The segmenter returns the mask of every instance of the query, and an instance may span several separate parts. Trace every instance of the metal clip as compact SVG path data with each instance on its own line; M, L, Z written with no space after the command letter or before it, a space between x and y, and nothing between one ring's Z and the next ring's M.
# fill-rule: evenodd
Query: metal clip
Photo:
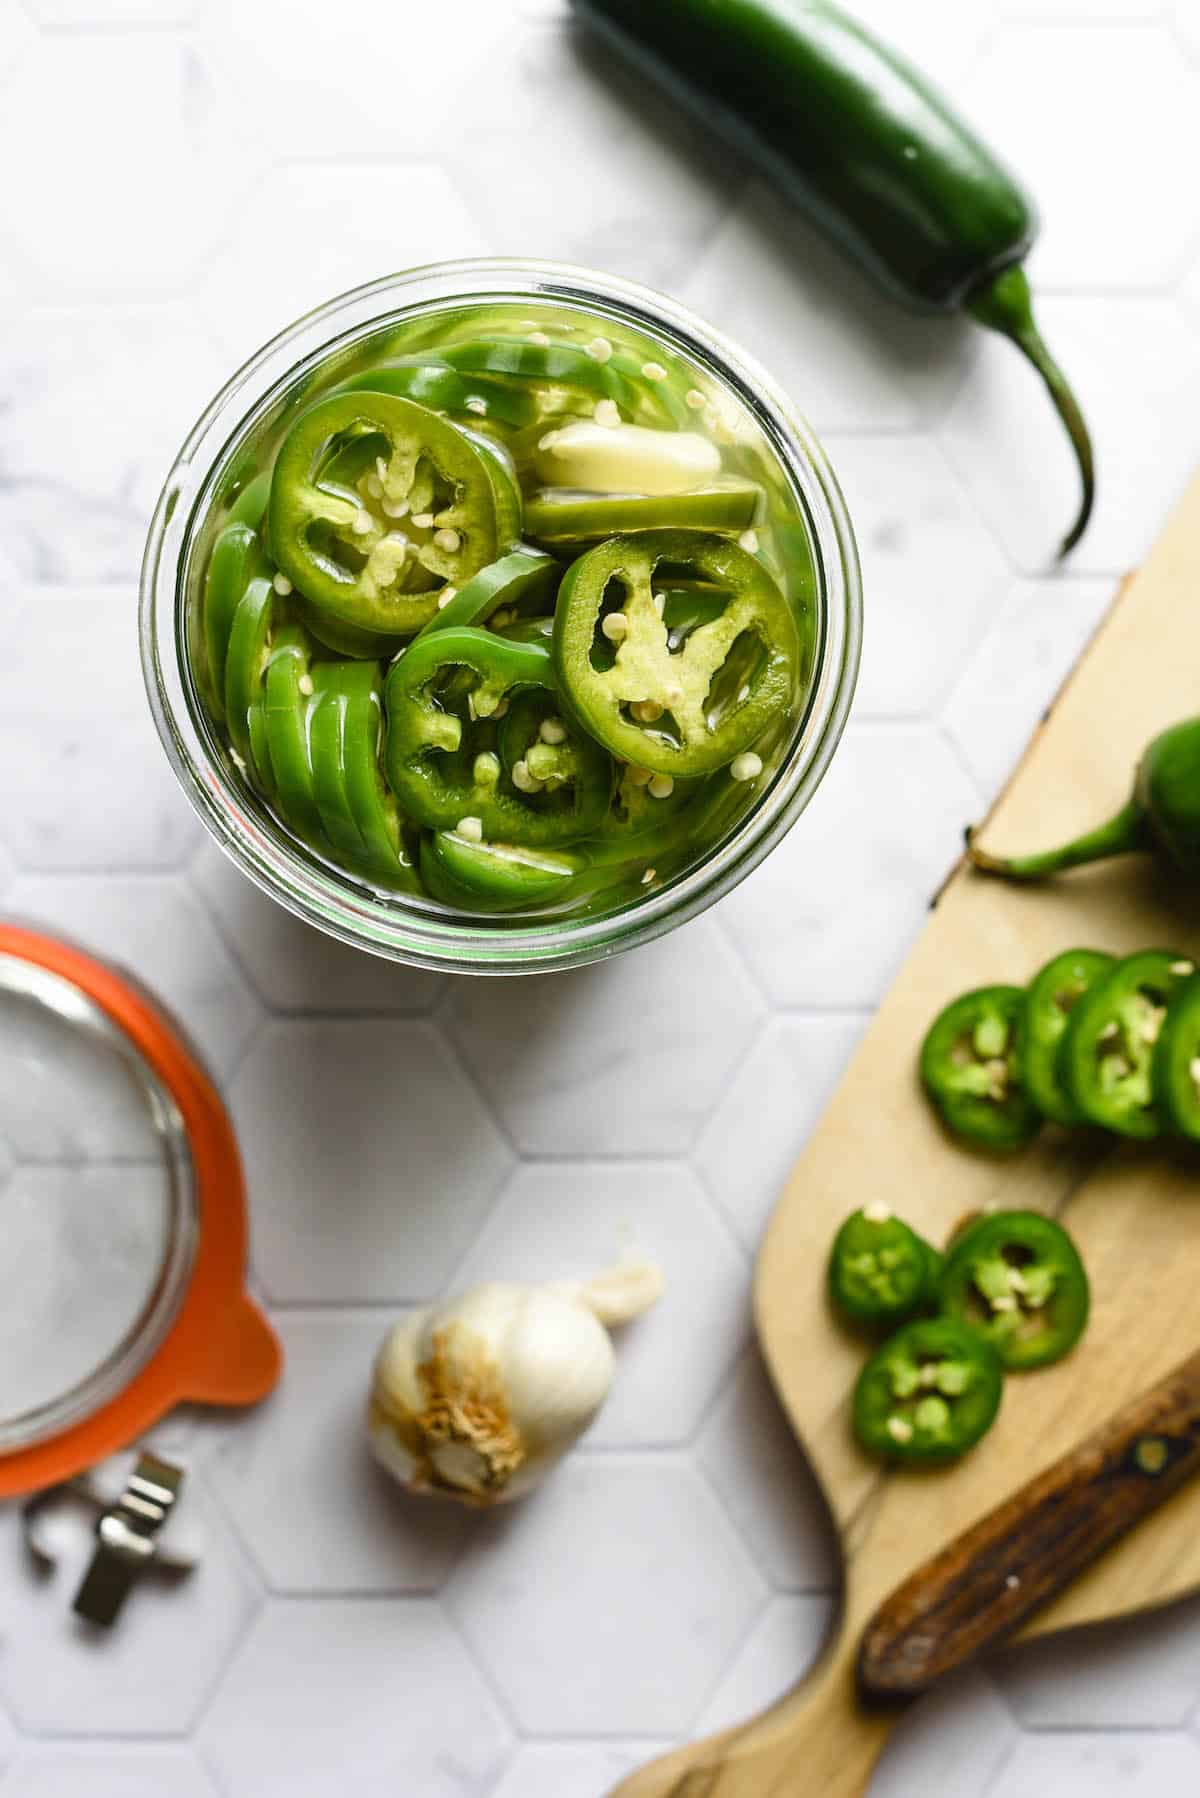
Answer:
M119 1501L101 1515L97 1527L98 1545L72 1606L76 1613L95 1624L109 1626L116 1620L132 1585L158 1552L157 1537L177 1499L184 1476L182 1468L143 1451Z
M92 1623L108 1627L115 1621L133 1583L149 1568L177 1574L191 1570L194 1558L162 1548L158 1537L179 1496L185 1470L156 1455L142 1451L120 1497L113 1503L101 1494L86 1475L35 1496L24 1508L26 1539L31 1553L41 1566L51 1567L54 1558L38 1535L37 1520L45 1506L63 1493L73 1494L100 1512L96 1527L98 1543L73 1605L74 1611Z

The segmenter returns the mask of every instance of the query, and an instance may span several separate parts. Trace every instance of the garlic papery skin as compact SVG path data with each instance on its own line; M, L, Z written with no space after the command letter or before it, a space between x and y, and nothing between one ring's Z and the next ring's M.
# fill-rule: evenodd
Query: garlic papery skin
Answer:
M607 1326L627 1322L654 1304L663 1286L658 1268L631 1262L591 1281L536 1285L489 1283L404 1318L388 1333L376 1357L368 1411L368 1430L374 1453L384 1467L413 1492L439 1492L485 1507L519 1497L536 1485L590 1425L609 1392L616 1364Z

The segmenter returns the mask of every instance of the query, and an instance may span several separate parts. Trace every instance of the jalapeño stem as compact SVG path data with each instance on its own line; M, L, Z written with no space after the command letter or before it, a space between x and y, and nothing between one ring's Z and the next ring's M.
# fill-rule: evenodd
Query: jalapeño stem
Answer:
M1023 268L1015 263L994 277L966 300L966 308L978 322L1009 337L1021 350L1043 379L1075 452L1083 491L1079 511L1071 528L1061 542L1058 554L1063 558L1081 539L1093 509L1095 489L1094 458L1090 434L1080 407L1067 380L1043 341L1033 316L1031 290Z
M1110 821L1055 849L1018 857L1001 857L990 854L976 845L971 831L967 831L967 850L972 864L982 872L1014 881L1035 881L1078 866L1146 848L1146 823L1143 808L1132 798Z

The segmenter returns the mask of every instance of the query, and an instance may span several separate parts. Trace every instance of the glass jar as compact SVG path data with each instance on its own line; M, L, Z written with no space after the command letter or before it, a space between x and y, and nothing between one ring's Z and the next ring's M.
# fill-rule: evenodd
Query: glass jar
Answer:
M620 279L561 264L481 259L435 264L378 280L328 302L275 337L230 379L196 425L168 475L151 524L141 577L140 636L145 679L158 732L182 786L214 838L256 884L297 915L348 944L415 966L473 973L522 973L580 966L661 936L712 904L752 870L795 822L825 773L846 721L857 673L861 634L861 590L856 547L842 496L820 446L764 369L670 298ZM726 835L677 876L603 912L555 916L471 916L378 889L318 857L289 834L233 764L202 703L189 661L189 594L196 579L197 543L214 500L253 430L295 399L328 361L346 359L367 336L445 311L514 301L567 308L594 316L597 330L624 325L696 371L697 380L747 413L776 460L807 529L815 571L812 666L790 745L759 793Z

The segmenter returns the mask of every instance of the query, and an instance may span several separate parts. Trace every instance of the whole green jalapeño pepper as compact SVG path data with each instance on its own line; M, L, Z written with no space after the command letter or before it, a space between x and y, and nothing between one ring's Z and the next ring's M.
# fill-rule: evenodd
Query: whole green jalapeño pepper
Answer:
M938 1251L878 1202L851 1214L840 1227L832 1248L828 1272L829 1295L835 1307L854 1322L871 1326L897 1326L933 1299L942 1261Z
M322 400L297 417L279 451L273 472L268 519L272 553L284 573L315 609L341 625L381 634L408 634L418 629L437 611L439 591L459 584L494 559L519 533L520 499L498 446L483 444L427 408L395 395L349 390Z
M1142 952L1123 959L1090 987L1073 1010L1060 1052L1059 1077L1085 1120L1131 1138L1152 1139L1161 1132L1162 1120L1156 1104L1151 1074L1154 1050L1175 992L1197 971L1193 961L1170 950Z
M477 831L487 840L536 848L569 842L592 831L608 811L613 775L612 762L602 747L560 718L551 657L546 648L503 640L492 632L463 626L422 636L390 668L383 697L388 720L385 759L386 778L403 807L416 821L436 831ZM513 738L500 722L512 705L537 706L537 735L522 729Z
M995 1420L1002 1396L1003 1372L997 1352L986 1338L950 1316L910 1322L881 1346L862 1369L853 1398L853 1422L858 1441L868 1452L907 1463L937 1462L956 1458L980 1440Z
M620 758L656 773L688 779L726 766L789 707L799 679L799 642L793 611L770 575L747 551L721 538L681 529L637 534L604 542L574 562L564 578L556 607L554 649L559 678L572 708L587 729ZM664 615L665 595L655 591L656 577L665 566L684 577L697 577L732 595L719 616L691 631L674 646Z
M1041 1117L1021 1086L1017 1043L1026 995L1020 987L997 985L967 993L946 1007L931 1026L920 1051L920 1076L927 1093L949 1131L967 1141L991 1149L1013 1150L1029 1142L1041 1126Z
M1039 971L1027 991L1024 1016L1019 1033L1018 1057L1021 1085L1044 1118L1068 1127L1085 1121L1062 1082L1059 1070L1060 1049L1074 1008L1090 987L1116 965L1114 956L1087 948L1069 950L1055 957Z
M1007 1369L1022 1370L1049 1365L1065 1356L1084 1332L1090 1305L1089 1284L1084 1266L1070 1237L1056 1221L1035 1212L1013 1211L991 1214L975 1222L948 1253L938 1284L938 1302L943 1313L981 1332L989 1340Z
M1057 848L1023 856L999 857L982 850L968 832L968 849L973 864L979 871L1014 881L1039 880L1078 866L1127 853L1154 853L1176 869L1194 877L1200 872L1200 717L1174 725L1152 740L1144 751L1136 772L1133 793L1125 805L1106 823Z
M1036 210L1013 176L912 67L829 0L571 0L579 14L698 116L706 130L719 130L774 180L826 234L902 304L938 312L962 310L1013 340L1040 373L1073 444L1082 482L1081 508L1061 547L1064 554L1080 539L1093 506L1093 450L1079 405L1037 331L1023 261L1037 233Z

